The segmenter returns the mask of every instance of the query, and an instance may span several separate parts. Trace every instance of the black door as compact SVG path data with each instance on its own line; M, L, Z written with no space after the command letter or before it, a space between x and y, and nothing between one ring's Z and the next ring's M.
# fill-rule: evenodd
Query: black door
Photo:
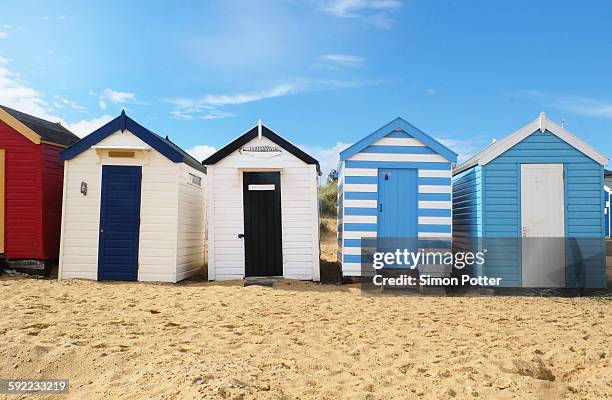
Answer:
M243 185L244 216L245 264L245 276L283 276L282 253L281 197L280 172L244 172Z

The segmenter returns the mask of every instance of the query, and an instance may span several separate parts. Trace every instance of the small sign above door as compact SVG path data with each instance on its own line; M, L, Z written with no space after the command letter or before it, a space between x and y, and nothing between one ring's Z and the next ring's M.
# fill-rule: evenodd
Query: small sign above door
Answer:
M251 191L274 191L275 189L275 185L273 184L249 184L248 186L248 190Z
M280 148L275 146L263 145L255 145L253 146L244 147L239 150L240 154L244 154L250 156L260 158L271 158L280 155L282 152Z

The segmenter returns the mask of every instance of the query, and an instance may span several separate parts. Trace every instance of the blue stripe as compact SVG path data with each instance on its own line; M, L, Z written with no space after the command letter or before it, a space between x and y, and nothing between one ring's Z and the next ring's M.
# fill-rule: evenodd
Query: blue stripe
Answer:
M345 192L345 199L348 200L377 200L377 193L375 192Z
M377 184L378 180L378 176L347 176L344 181L348 184Z
M412 138L412 136L406 132L402 130L398 131L393 131L385 136L383 137L390 138Z
M346 168L411 168L415 169L438 170L451 170L451 164L447 162L405 162L383 161L370 161L350 160L346 160Z
M345 215L366 215L368 216L377 215L378 211L376 208L364 208L352 207L349 207L345 208Z
M344 247L361 247L361 244L362 240L360 239L345 239L344 242Z
M394 154L436 154L433 150L425 146L395 146L375 145L371 145L360 152L365 153L371 153Z
M344 223L344 231L357 231L372 232L376 232L377 230L377 224L373 223Z
M421 216L444 217L451 217L451 210L449 209L419 209L418 211L418 215Z
M448 233L452 232L451 225L437 225L423 224L419 224L418 226L419 232L438 233Z
M421 201L450 201L451 199L451 194L449 193L419 193L418 198Z
M451 184L451 178L435 177L420 177L418 181L420 185L445 185L450 186Z
M343 261L347 263L362 263L362 261L365 263L372 263L373 259L371 255L370 256L354 255L343 255Z

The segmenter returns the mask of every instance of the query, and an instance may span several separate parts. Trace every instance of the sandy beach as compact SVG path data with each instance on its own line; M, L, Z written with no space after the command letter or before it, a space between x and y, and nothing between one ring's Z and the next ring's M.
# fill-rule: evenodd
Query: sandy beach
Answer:
M238 282L163 284L41 280L0 277L0 305L3 316L0 320L0 378L70 378L70 398L245 399L399 399L411 398L580 399L608 399L612 392L612 301L588 298L547 298L489 297L467 298L407 297L362 297L357 286L338 286L282 280L273 288L252 286L243 288Z

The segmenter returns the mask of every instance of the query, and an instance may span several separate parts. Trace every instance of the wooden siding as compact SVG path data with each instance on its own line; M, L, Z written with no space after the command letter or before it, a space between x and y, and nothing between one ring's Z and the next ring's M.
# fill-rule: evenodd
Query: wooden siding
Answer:
M562 163L564 167L565 191L565 221L567 237L582 238L601 238L603 234L603 200L601 188L603 184L603 167L548 131L541 133L537 131L486 165L482 167L483 203L483 236L487 238L521 238L520 165L527 163ZM521 258L504 256L521 254L520 240L494 240L496 249L492 253L490 248L485 270L488 276L501 277L504 286L522 286ZM603 280L603 262L598 265L589 265L587 273L588 277L587 285L599 285Z
M244 231L243 197L242 186L242 171L273 170L280 170L281 178L282 249L283 253L283 277L298 279L319 280L319 229L316 166L307 164L284 150L281 155L267 159L255 158L236 151L208 168L208 215L209 279L214 280L243 279L245 270L244 241L236 236ZM278 146L264 137L261 141L254 139L245 146L251 145Z
M451 162L417 139L402 131L394 131L350 157L342 163L342 178L339 182L339 216L341 216L338 227L339 253L344 276L361 276L361 237L377 237L378 177L378 170L382 168L410 168L418 170L418 184L415 189L418 193L418 237L422 239L430 237L452 237L452 211Z
M206 224L205 207L206 175L203 173L185 164L180 164L179 191L178 230L177 267L177 280L181 280L196 273L202 269L204 265L205 235ZM194 175L201 178L202 186L196 186L190 182L190 174Z
M20 259L45 259L45 252L43 246L43 230L42 171L43 163L42 159L41 146L34 143L0 120L0 148L4 148L6 153L5 164L5 249L4 253L7 258Z
M94 148L90 148L65 163L65 180L64 209L62 233L62 253L60 259L60 278L78 278L97 279L98 257L98 238L100 213L101 171L102 165L142 165L142 177L140 237L138 281L162 281L177 282L179 191L179 176L180 164L176 164L154 150L148 151L145 158L138 152L136 158L109 158L104 150L100 157ZM97 147L112 146L124 146L149 147L137 137L126 131L122 133L117 132L98 143ZM85 197L79 191L81 182L88 182L88 193Z
M59 256L60 236L62 204L63 174L64 163L60 159L59 154L64 148L44 143L40 145L42 151L43 165L42 173L43 175L43 230L44 258L57 260Z

